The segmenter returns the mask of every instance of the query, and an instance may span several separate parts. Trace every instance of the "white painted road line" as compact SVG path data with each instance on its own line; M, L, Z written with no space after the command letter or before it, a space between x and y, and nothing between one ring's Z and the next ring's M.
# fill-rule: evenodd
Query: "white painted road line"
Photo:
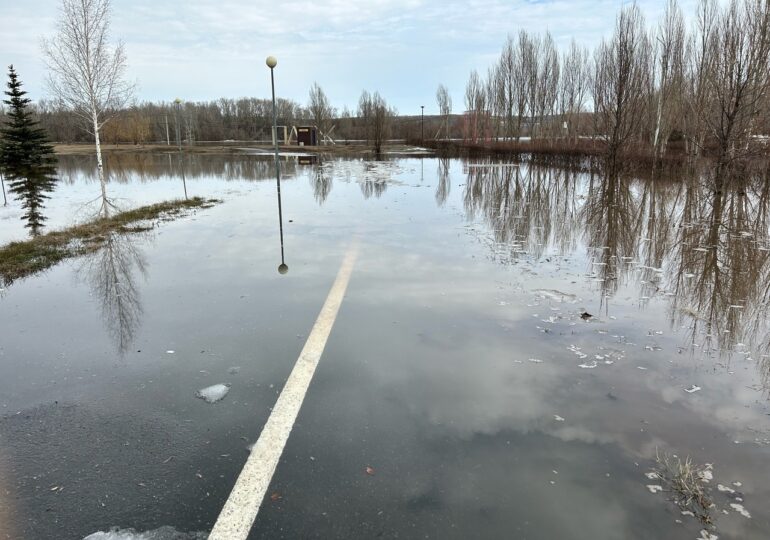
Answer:
M255 520L299 411L334 324L348 284L358 251L358 241L354 240L343 261L336 278L309 336L287 381L224 506L209 536L209 540L245 540Z

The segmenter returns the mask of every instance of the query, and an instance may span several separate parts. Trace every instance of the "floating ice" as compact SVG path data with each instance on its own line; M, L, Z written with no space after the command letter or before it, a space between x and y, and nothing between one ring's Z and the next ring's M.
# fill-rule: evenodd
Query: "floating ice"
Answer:
M528 361L532 363L542 363L543 361L539 359L533 358L529 358Z
M718 484L717 487L718 491L733 494L735 493L735 490L729 487L725 486L721 484Z
M173 354L176 352L173 350L167 350L166 353L169 354Z
M713 534L705 529L700 530L700 536L695 540L718 540L718 536Z
M564 302L573 303L577 301L577 296L573 294L565 293L557 290L551 289L535 289L533 293L546 298L559 302Z
M658 479L659 477L658 473L653 471L651 471L646 473L645 474L645 475L648 479L653 480Z
M230 384L222 384L220 383L198 390L195 395L209 403L215 403L221 400L226 396L230 389Z
M118 527L113 527L109 530L104 532L100 531L86 536L83 540L205 540L209 534L202 532L196 532L186 533L178 531L172 527L168 526L164 526L157 529L144 532L139 532L132 528L122 529Z
M591 369L595 368L599 364L594 360L593 360L589 363L584 363L579 365L578 367L585 369Z
M698 391L702 389L702 388L694 384L687 388L683 390L688 393L693 393Z
M554 420L560 422L564 422L565 420L564 418L556 414L552 416L554 416Z
M663 487L660 485L646 485L646 487L650 492L654 494L663 491Z
M732 508L736 511L742 515L747 518L751 518L751 514L747 511L743 505L738 503L731 503L730 506Z
M698 475L702 482L709 483L713 478L713 474L712 470L714 465L706 462L704 470L700 471Z

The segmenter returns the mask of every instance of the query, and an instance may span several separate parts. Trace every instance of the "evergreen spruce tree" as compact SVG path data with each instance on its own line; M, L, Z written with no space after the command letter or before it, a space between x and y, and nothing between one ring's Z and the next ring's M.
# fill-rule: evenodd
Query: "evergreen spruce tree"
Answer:
M56 181L56 157L45 131L39 127L28 107L31 102L24 91L13 66L9 66L9 80L7 84L8 89L5 93L9 99L2 101L10 108L7 112L5 125L0 128L0 170L8 181L9 191L19 199L25 212L22 217L33 236L38 234L46 218L42 213L45 199L49 198L48 193L53 191Z

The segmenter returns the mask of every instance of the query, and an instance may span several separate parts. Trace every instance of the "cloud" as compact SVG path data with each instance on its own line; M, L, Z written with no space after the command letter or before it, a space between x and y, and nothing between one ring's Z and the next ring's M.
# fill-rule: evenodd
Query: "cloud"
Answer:
M362 89L378 90L403 113L416 112L423 103L428 114L434 109L434 91L440 82L449 86L457 110L461 108L465 81L472 67L484 74L508 36L522 29L538 32L550 31L560 46L566 45L572 37L589 46L610 33L620 1L510 0L437 1L421 0L374 0L359 4L343 0L280 2L233 0L172 0L165 2L115 0L113 7L112 37L124 40L129 57L130 76L140 82L140 100L163 100L177 95L193 101L243 95L266 96L270 91L263 60L269 53L278 56L277 89L280 95L305 103L311 82L318 80L336 106L354 106ZM0 21L0 61L3 65L16 64L31 96L36 99L44 95L45 64L39 54L38 37L52 34L60 0L29 0L23 4L2 0L4 17ZM640 5L651 20L663 10L664 1L641 1ZM692 13L693 0L682 1L684 13Z

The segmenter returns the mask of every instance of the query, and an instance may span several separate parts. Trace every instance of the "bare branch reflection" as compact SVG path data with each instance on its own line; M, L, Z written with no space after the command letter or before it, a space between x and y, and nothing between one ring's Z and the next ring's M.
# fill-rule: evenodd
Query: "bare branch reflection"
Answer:
M386 181L374 180L364 180L359 183L361 191L365 199L369 199L373 196L376 198L380 198L387 189L388 185Z
M585 205L581 213L581 220L585 225L585 234L587 246L591 255L591 273L600 284L602 298L613 295L617 292L619 284L626 276L630 266L623 262L634 256L641 231L639 201L635 199L630 188L630 182L616 173L597 180L592 174Z
M567 251L576 247L577 200L575 196L576 171L553 169L533 164L521 165L497 163L489 159L466 164L467 181L463 197L466 214L469 219L483 218L493 236L496 257L512 261L524 256L542 257L551 243L560 250Z
M314 197L318 204L321 205L325 202L331 192L333 185L333 179L328 170L320 163L318 163L313 166L313 170L311 178L311 186L313 189Z
M438 206L443 208L451 189L451 181L449 175L449 158L441 157L438 160L438 172L437 170L438 182L435 197Z
M109 334L121 356L130 348L140 324L143 311L140 290L137 284L137 273L146 278L147 270L145 258L138 245L144 235L135 233L112 233L107 234L101 248L85 256L83 263L79 270L91 289L92 295L100 301L102 315Z
M168 158L172 154L136 153L111 153L104 156L105 174L110 183L115 182L120 184L148 182L168 178L178 179L183 174L186 180L214 177L228 181L247 180L253 181L274 179L275 172L272 156L245 154L186 154L173 161ZM97 181L98 177L95 167L95 157L82 155L64 155L59 157L58 170L62 181L70 184L82 178ZM287 178L295 177L297 173L297 159L288 158L282 161L282 177Z
M641 308L657 297L667 302L671 327L687 329L685 348L710 356L749 355L759 360L766 388L770 389L770 238L770 174L766 168L729 175L693 168L667 176L643 179L543 167L535 164L506 164L490 158L465 162L466 185L462 196L467 220L481 219L490 233L492 257L501 263L513 263L522 258L541 258L552 252L568 255L585 246L589 266L587 279L597 283L600 304L608 309L607 302L625 285L637 291ZM439 207L447 200L441 193L441 164L436 200Z

